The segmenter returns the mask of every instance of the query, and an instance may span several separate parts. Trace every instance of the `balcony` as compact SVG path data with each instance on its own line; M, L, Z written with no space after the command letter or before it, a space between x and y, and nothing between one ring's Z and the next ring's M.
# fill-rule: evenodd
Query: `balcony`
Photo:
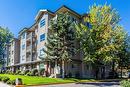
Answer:
M31 61L31 56L27 56L26 61L27 62Z
M32 45L30 45L26 47L26 51L30 51L32 49L31 46Z
M37 58L36 54L33 54L32 57L32 61L38 60L37 59Z
M32 36L32 37L36 37L36 35L33 31Z
M34 44L36 42L36 38L33 38L32 41Z
M27 39L31 39L32 35L30 32L29 35L28 33L26 39L29 40Z

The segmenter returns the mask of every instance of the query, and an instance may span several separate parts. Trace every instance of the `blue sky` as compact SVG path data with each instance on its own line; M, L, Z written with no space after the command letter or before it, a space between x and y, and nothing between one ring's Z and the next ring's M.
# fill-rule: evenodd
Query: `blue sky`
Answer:
M25 27L29 27L34 23L34 19L37 13L40 9L48 9L52 11L54 11L56 10L63 5L65 5L72 9L81 14L85 13L89 11L89 6L93 5L94 3L103 5L104 4L107 2L107 4L111 4L113 8L117 9L122 19L121 21L121 25L124 26L125 30L129 32L130 32L130 1L128 0L0 0L0 26L7 27L11 30L10 31L14 33L15 37L17 37L20 30Z

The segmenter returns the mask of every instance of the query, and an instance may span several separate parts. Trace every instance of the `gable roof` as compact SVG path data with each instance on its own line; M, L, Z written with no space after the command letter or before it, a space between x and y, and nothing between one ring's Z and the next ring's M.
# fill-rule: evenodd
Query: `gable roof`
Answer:
M18 34L20 35L27 30L29 29L25 27L25 28L22 29Z
M46 9L43 9L39 11L35 18L35 21L37 21L41 15L47 12L50 14L54 14L55 13L51 11Z
M65 5L62 6L54 12L57 13L61 11L61 10L64 11L65 10L71 13L76 15L77 17L81 17L81 15L75 11L71 9Z

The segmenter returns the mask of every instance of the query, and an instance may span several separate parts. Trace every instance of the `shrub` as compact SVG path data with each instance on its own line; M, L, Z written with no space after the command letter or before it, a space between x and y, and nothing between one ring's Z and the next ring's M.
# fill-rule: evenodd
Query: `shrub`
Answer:
M6 83L10 78L8 77L2 77L2 81Z
M31 73L32 76L34 76L38 75L38 70L37 69L33 69Z
M23 74L26 75L29 71L30 70L25 70Z
M70 77L71 79L72 75L71 71L68 75L69 79Z
M15 80L8 80L6 83L8 84L15 85Z
M10 70L6 72L8 73L6 74L14 74L14 72Z
M9 70L6 70L7 75L9 72Z
M24 75L24 71L22 71L18 74L20 75Z
M121 81L121 87L130 87L130 81L128 80L125 80Z
M76 78L80 78L80 73L78 71L75 75Z
M2 81L3 76L2 78L0 75L0 81Z
M44 75L44 73L45 69L40 69L39 72L40 75Z
M9 80L5 83L10 84L12 83L11 80Z
M6 70L1 70L1 72L0 73L5 74L6 72Z
M17 75L21 73L20 69L19 71L18 69L15 74Z
M25 75L30 76L32 76L30 74L31 72L30 71Z
M14 73L10 70L6 70L6 72L4 73L8 74L12 74Z
M14 79L13 81L12 79L12 83L10 84L15 85L16 84Z

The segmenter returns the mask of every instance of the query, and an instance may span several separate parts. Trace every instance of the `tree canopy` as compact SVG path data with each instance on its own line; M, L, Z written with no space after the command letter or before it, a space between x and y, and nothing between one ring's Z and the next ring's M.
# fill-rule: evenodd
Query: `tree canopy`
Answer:
M120 16L119 16L118 12L109 5L103 5L105 6L97 5L99 6L93 5L90 9L89 13L84 17L84 23L78 24L76 24L76 29L77 33L76 34L77 38L80 42L80 50L82 50L84 54L84 59L86 63L90 62L96 65L97 67L95 68L99 68L100 65L106 65L112 63L114 60L114 64L116 62L119 62L120 59L118 55L116 55L122 51L122 49L123 49L127 48L126 47L125 45L124 47L124 43L127 36L127 33L126 33L121 25L119 25L120 20Z
M64 14L62 13L58 13L55 19L53 20L52 18L49 31L47 37L47 42L45 46L45 49L43 50L46 54L45 57L39 57L42 58L45 60L56 61L60 61L61 67L62 73L61 71L62 77L63 79L64 77L64 61L66 61L71 60L71 59L75 52L74 47L75 44L74 43L75 38L74 33L74 26L72 20L70 20L70 17L68 13Z
M10 42L10 41L13 37L13 35L9 30L8 28L4 28L0 27L0 64L3 64L4 62L3 56L5 48L5 45Z

